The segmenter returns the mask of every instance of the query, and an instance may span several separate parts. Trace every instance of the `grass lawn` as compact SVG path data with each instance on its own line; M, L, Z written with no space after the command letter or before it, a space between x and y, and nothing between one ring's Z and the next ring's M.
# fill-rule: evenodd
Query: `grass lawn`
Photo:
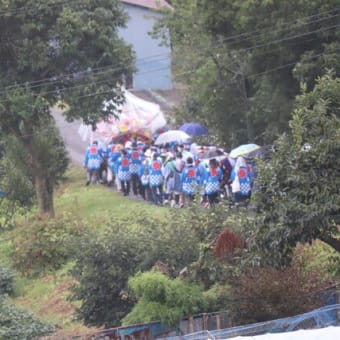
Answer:
M67 172L65 180L57 189L55 195L55 207L56 215L68 214L77 219L82 219L94 230L100 231L105 222L115 216L118 218L127 217L142 211L149 213L153 216L162 219L167 215L167 209L150 204L140 200L126 198L114 190L100 184L85 186L85 171L72 165ZM85 333L91 330L80 323L74 320L73 316L76 304L68 301L69 287L73 282L69 272L73 263L69 262L60 269L46 273L34 278L26 278L17 272L16 279L16 295L11 299L15 304L32 312L41 319L59 327L68 334L74 334ZM10 240L12 234L15 230L0 233L0 260L4 265L11 267L11 256L13 249L13 245Z

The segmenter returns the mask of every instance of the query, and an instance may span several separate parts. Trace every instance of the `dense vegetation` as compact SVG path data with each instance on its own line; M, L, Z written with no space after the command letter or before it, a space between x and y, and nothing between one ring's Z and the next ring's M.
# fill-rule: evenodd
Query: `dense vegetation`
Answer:
M249 141L264 144L272 143L280 133L287 131L295 98L299 91L299 82L306 82L308 89L313 88L316 78L325 74L327 68L332 68L339 76L340 66L337 56L340 47L339 28L338 24L340 12L337 0L318 0L314 1L294 0L281 1L277 0L266 1L240 0L184 0L172 0L173 9L154 31L161 34L164 27L170 29L172 46L174 51L173 69L177 81L187 86L187 98L182 108L178 110L178 121L200 121L210 127L211 141L224 145L230 148Z
M27 338L50 332L51 328L13 306L12 302L30 309L55 324L67 320L61 327L69 327L76 320L87 326L109 326L154 320L158 316L163 322L175 327L180 319L198 312L212 312L228 308L240 323L262 321L307 311L325 303L319 293L339 280L340 256L339 238L340 212L340 118L339 37L337 1L274 1L204 0L172 1L175 11L168 14L155 31L158 35L165 23L170 29L175 53L174 70L187 89L186 101L176 114L178 122L190 119L200 120L210 128L210 139L228 147L248 141L274 144L267 161L258 160L256 188L250 210L233 210L223 203L208 211L195 204L187 209L165 209L122 198L119 194L100 186L83 187L83 173L69 166L64 145L49 114L49 107L63 98L69 104L68 119L82 118L89 123L108 114L99 110L109 88L115 88L113 96L117 104L123 100L116 81L124 72L131 69L131 52L116 35L116 28L124 24L124 15L116 0L74 2L61 6L55 1L26 1L28 11L18 11L21 0L1 1L0 46L0 83L3 89L0 93L0 188L6 192L5 198L0 198L0 296L0 338ZM50 303L60 307L60 320L45 312L51 308ZM93 75L93 70L100 67L111 71ZM56 187L57 213L55 217L53 195ZM45 78L50 80L34 87L35 82ZM42 15L32 24L38 10ZM111 69L113 59L118 68Z
M88 124L94 124L99 117L106 117L110 113L117 114L115 106L124 100L121 89L120 82L122 75L132 69L132 51L118 35L118 28L124 25L126 17L118 0L75 1L63 3L57 0L11 0L0 2L0 60L0 126L1 136L6 143L4 152L14 144L18 157L11 157L12 164L18 168L24 168L26 177L32 182L36 195L40 217L54 217L53 193L58 180L65 170L65 152L58 141L60 139L54 127L54 121L50 111L51 108L66 101L70 109L65 113L68 120L81 118ZM112 104L104 110L102 104L104 100L112 100ZM49 140L38 138L44 133L50 136Z

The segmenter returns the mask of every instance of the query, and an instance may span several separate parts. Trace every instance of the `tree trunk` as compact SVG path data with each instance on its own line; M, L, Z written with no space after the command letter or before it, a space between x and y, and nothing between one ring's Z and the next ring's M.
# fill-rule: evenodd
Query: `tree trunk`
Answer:
M55 215L54 208L53 193L53 189L50 184L49 186L48 180L43 176L35 175L34 182L35 180L35 188L37 196L38 204L38 214L40 219L53 218Z

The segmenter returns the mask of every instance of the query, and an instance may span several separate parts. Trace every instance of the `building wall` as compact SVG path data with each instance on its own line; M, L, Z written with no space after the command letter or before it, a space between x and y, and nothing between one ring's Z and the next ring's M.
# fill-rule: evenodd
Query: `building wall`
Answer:
M159 46L160 40L152 39L148 34L152 29L156 21L163 14L142 7L126 4L124 5L129 16L129 20L124 29L120 29L120 35L125 41L133 46L136 54L136 64L137 72L133 76L133 90L140 90L151 89L156 90L168 90L172 89L171 70L171 51L170 47L163 46Z

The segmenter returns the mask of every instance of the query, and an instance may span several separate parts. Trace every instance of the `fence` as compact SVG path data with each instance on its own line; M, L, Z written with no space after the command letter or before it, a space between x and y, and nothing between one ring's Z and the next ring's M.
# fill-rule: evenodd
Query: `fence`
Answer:
M223 312L211 313L205 313L196 315L188 319L182 320L179 325L178 330L176 331L159 322L155 322L137 325L133 325L125 327L119 327L105 330L87 335L76 336L69 338L66 337L62 338L55 338L59 340L66 340L70 339L75 340L136 340L134 339L145 340L157 339L162 336L167 336L174 337L178 334L184 334L212 329L221 329L233 326L228 312L222 311ZM48 340L54 340L51 336Z
M265 322L231 328L222 330L208 330L180 336L158 338L156 339L171 340L218 340L227 339L239 336L253 336L268 333L277 333L288 332L301 329L311 329L322 328L330 326L340 326L340 304L336 304L323 307L319 309L303 314L292 317L286 318Z

